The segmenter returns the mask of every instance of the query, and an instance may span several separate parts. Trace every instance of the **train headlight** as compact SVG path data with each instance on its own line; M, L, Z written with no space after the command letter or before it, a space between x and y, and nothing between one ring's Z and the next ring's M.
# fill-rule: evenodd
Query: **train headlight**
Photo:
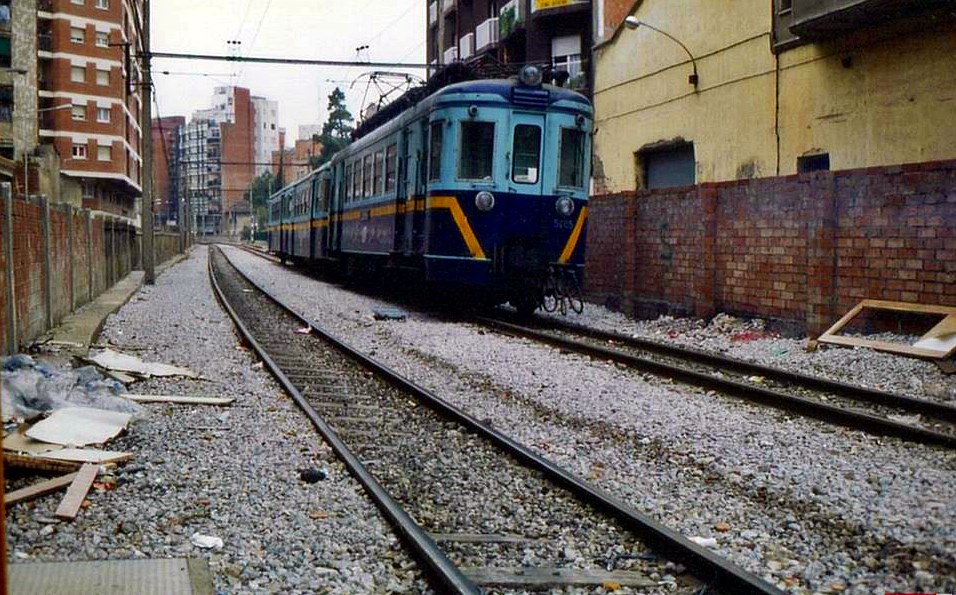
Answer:
M543 76L542 70L536 66L532 65L525 65L520 71L519 76L519 80L525 85L533 87L537 87L542 84Z
M575 206L573 200L566 196L562 196L555 202L555 208L558 214L565 217L569 217L574 211Z
M475 198L475 206L479 211L486 212L493 209L495 205L495 197L491 192L483 191L477 194Z

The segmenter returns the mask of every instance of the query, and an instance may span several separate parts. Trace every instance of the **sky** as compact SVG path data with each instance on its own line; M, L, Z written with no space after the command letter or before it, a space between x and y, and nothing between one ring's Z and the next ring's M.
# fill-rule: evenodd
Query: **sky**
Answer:
M241 55L276 58L298 58L324 60L353 60L420 64L425 62L426 3L422 0L151 0L151 44L153 52L230 55L230 40L240 40ZM279 125L287 130L287 146L294 144L299 125L324 123L328 96L337 85L345 92L350 111L357 117L366 91L367 79L354 80L373 69L363 67L327 67L203 61L154 58L153 69L159 116L181 115L189 119L195 110L211 107L213 87L232 84L249 88L252 94L279 101ZM378 94L373 85L366 102L377 100ZM406 71L423 77L425 71L412 69ZM356 49L365 45L370 47L357 54Z

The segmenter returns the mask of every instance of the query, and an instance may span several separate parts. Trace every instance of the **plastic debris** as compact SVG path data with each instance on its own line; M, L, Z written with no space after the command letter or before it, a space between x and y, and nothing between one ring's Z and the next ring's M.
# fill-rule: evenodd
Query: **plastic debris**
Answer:
M324 469L309 468L300 470L300 479L306 483L313 484L328 478L328 471Z
M706 538L697 536L688 537L690 541L702 547L706 547L711 548L717 547L717 540L714 538Z
M192 544L203 549L220 549L225 545L222 539L218 537L202 534L197 532L192 535L190 539Z
M297 329L293 332L297 333L295 334L308 335L312 333L312 329L311 325L306 327Z

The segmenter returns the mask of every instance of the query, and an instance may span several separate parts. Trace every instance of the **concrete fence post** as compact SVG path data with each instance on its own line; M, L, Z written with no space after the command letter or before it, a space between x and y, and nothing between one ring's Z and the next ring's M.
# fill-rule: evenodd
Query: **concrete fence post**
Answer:
M86 236L86 255L88 267L87 271L88 275L88 295L87 297L88 303L93 301L94 291L94 274L93 251L92 212L88 209L85 211L84 224Z
M5 293L6 327L6 353L11 354L18 352L17 312L16 303L14 264L13 203L11 185L3 182L0 186L0 192L4 205L4 238L3 247L6 266L4 271L6 284Z
M52 250L51 231L51 219L50 202L47 197L41 195L40 202L42 212L43 252L44 296L45 320L45 325L47 330L52 329L54 325L53 298L52 261L51 254Z
M104 233L104 251L105 281L105 285L104 289L110 287L113 281L113 235L111 218L107 216L102 217Z
M66 217L67 227L67 241L70 296L70 311L75 313L77 296L76 287L76 280L75 276L76 268L74 248L74 208L68 204L64 204L64 213Z

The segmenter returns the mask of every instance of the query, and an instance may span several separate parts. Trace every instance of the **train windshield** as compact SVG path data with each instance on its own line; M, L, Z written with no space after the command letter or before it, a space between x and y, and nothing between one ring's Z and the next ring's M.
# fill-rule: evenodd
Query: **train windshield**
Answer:
M459 178L465 180L491 180L493 175L494 142L495 130L495 124L491 122L479 122L467 121L461 123L461 146L459 168Z
M513 163L512 179L517 183L534 184L538 183L542 131L539 126L531 125L517 125L514 132Z
M584 132L578 129L562 128L561 133L560 159L559 166L559 187L582 188L584 184L585 142L586 137Z

